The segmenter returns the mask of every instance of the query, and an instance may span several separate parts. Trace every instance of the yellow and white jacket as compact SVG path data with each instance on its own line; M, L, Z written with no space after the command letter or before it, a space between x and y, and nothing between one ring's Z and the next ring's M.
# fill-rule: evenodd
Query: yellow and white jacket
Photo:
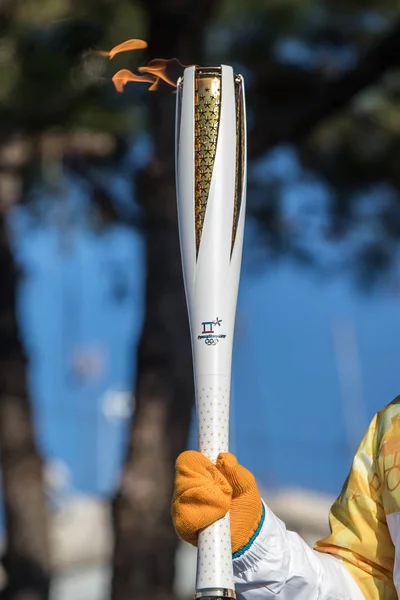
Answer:
M281 600L397 600L400 596L400 396L374 417L356 453L350 473L330 513L331 534L311 548L295 533L288 531L283 523L266 507L265 520L257 537L244 554L234 560L236 591L243 600L268 600L274 598Z

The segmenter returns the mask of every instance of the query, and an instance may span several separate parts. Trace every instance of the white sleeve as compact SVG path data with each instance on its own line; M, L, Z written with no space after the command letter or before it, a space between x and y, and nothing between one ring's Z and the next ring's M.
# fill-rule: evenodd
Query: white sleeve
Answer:
M287 530L283 522L278 519L269 508L265 505L265 520L258 535L249 548L233 561L236 591L240 600L267 600L279 597L279 600L366 600L355 581L342 564L341 559L331 555L317 552L309 547L298 534Z

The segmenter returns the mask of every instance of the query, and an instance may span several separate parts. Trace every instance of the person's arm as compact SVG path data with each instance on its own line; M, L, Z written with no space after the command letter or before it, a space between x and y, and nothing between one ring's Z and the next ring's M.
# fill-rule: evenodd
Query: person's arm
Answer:
M397 594L396 598L400 596L400 397L398 397L382 411L377 415L376 438L376 457L375 464L377 475L375 487L379 484L379 491L381 499L381 509L385 516L391 541L386 544L385 556L393 573L393 581Z
M388 406L374 417L355 455L350 473L339 496L330 511L330 535L316 544L315 548L320 552L337 557L356 582L367 600L393 600L398 598L395 587L396 579L393 573L395 550L390 529L391 513L395 513L400 499L395 490L396 484L390 477L388 468L396 462L396 447L400 449L400 430L399 403L395 402Z
M312 550L298 534L287 530L283 522L276 517L268 507L264 505L265 512L262 527L250 546L242 553L236 553L234 560L235 587L239 600L268 600L278 598L282 600L365 600L359 587L338 558Z
M237 462L236 458L229 453L221 455L216 466L198 452L188 451L178 457L175 491L172 510L175 528L180 537L191 544L196 545L198 532L230 511L232 548L236 591L240 600L268 600L277 597L281 600L364 600L364 597L349 573L344 569L341 560L336 557L316 552L307 546L298 534L287 531L285 526L262 501L253 475Z

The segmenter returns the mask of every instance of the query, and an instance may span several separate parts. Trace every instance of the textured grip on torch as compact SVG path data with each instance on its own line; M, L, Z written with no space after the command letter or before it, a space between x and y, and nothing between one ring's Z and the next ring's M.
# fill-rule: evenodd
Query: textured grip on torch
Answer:
M196 382L196 401L199 450L214 463L216 463L219 453L228 451L229 439L230 381L228 377L213 375L199 377ZM200 533L198 543L197 566L196 597L235 597L234 588L229 513L223 518Z

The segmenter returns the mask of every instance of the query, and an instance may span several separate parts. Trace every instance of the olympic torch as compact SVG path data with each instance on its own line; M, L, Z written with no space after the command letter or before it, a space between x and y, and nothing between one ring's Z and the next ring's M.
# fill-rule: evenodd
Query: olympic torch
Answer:
M199 450L215 463L219 453L228 451L231 373L234 327L241 263L245 214L246 148L245 101L243 78L233 72L232 67L223 65L217 68L188 67L178 82L176 112L176 162L177 196L182 263L191 335L196 397L196 406ZM196 592L195 598L235 598L232 563L229 514L212 526L200 533L198 545Z

